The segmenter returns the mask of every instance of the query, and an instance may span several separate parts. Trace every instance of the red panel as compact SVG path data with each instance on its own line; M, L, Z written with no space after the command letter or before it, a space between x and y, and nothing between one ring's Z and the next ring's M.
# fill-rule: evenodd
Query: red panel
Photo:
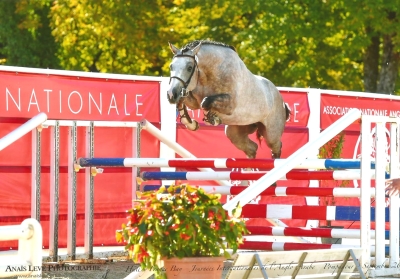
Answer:
M41 112L45 112L49 119L90 120L140 121L146 115L146 120L160 122L159 81L120 80L49 75L6 72L0 72L0 98L4 101L0 102L0 117L9 117L30 118Z
M289 107L291 111L291 115L290 119L285 126L307 127L309 117L310 113L310 108L308 102L308 93L304 92L290 91L284 91L280 91L283 96L284 101Z
M28 134L0 152L0 161L2 166L11 166L4 172L0 172L0 225L18 224L30 215L31 201L31 134ZM115 230L120 229L122 223L126 222L125 211L131 207L132 197L132 176L130 168L105 168L103 173L95 176L94 199L95 212L94 227L94 245L117 245L115 238ZM111 128L95 127L94 152L96 156L113 157L132 157L132 128ZM68 177L66 172L68 165L68 127L60 127L60 162L59 201L59 247L66 247L66 234L67 226L66 217L67 211L68 191L67 187ZM42 136L42 150L41 201L41 222L43 229L44 241L43 245L48 248L49 242L49 229L50 175L49 171L50 159L50 144L51 128L43 129ZM77 174L77 212L78 216L77 229L77 246L83 246L84 232L84 205L85 189L84 169ZM141 150L142 156L155 158L159 157L159 142L147 133L142 133ZM78 148L77 157L85 157L85 127L78 127ZM0 138L21 124L9 123L1 123ZM0 243L0 249L18 246L16 241L9 241Z
M400 100L376 99L375 98L363 97L345 96L337 95L321 94L321 128L324 129L346 114L349 109L354 108L360 109L364 115L383 116L393 116L400 117ZM357 121L348 127L348 130L360 131L360 125L359 121Z

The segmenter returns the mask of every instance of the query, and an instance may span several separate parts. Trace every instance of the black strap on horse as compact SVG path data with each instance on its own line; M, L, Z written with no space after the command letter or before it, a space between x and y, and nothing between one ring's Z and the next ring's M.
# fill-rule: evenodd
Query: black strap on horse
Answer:
M180 121L182 122L182 118L186 118L189 122L190 123L192 123L192 120L188 114L188 112L185 104L181 104L183 105L183 108L180 109L177 107L178 112L183 110L184 112L181 116L179 112Z
M192 77L197 66L197 68L198 68L196 56L185 54L181 51L175 55L174 56L173 58L178 57L189 57L193 59L195 64L193 68L189 78L187 82L186 82L179 77L178 76L174 76L170 77L170 79L169 83L170 83L172 78L175 78L179 80L184 86L181 91L182 97L187 97L190 92L190 91L186 90L189 85Z

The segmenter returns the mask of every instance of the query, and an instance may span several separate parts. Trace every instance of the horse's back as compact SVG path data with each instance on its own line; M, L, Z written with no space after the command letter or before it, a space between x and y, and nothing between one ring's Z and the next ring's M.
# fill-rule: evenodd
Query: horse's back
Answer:
M277 87L269 80L261 76L253 75L250 71L246 69L247 70L246 74L242 76L241 82L237 84L236 92L237 104L234 114L237 119L242 119L245 124L250 124L258 122L264 122L264 120L268 118L275 122L278 117L285 119L285 112L283 99Z
M274 84L269 80L263 77L254 75L247 67L236 51L226 47L214 46L209 44L202 46L199 52L199 64L204 65L203 73L207 78L202 85L202 92L200 94L202 98L218 94L226 94L230 96L231 100L230 105L234 108L230 114L218 114L223 124L232 125L247 125L259 122L265 122L267 118L275 122L278 117L285 119L285 113L282 96Z

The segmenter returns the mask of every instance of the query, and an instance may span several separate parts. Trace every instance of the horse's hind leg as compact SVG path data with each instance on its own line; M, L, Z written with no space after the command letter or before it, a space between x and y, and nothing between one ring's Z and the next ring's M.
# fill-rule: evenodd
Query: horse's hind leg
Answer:
M265 140L267 145L271 150L272 154L272 158L276 159L281 157L281 152L282 146L281 137L283 132L283 128L274 127L269 129L263 123L259 122L258 124L257 122L258 128L258 133L262 136L263 136Z
M257 130L257 126L256 124L252 124L250 125L246 125L242 126L236 125L227 125L225 131L226 135L235 146L240 150L244 151L248 158L255 158L258 147L256 143L249 139L248 135L253 133Z

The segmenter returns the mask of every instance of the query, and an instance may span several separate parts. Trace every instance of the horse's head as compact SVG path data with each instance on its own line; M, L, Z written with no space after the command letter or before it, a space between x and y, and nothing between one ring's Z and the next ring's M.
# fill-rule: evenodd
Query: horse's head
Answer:
M169 42L169 46L174 55L173 59L170 65L170 87L167 93L167 97L170 103L174 104L178 103L181 97L186 97L189 93L189 92L195 88L197 83L198 77L194 75L195 71L198 71L197 60L198 62L197 54L200 48L201 43L191 49L186 49L180 50L170 43Z

